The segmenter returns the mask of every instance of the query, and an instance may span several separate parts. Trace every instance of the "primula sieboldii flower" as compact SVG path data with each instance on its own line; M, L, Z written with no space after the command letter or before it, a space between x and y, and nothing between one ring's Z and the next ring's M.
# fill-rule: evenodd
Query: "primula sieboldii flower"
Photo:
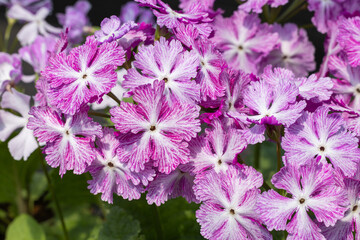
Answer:
M203 10L207 10L211 12L212 11L215 0L180 0L180 2L179 7L185 11L187 12L193 7L194 3L198 3L201 7Z
M94 35L98 42L109 42L114 41L122 37L123 36L132 29L136 27L137 25L135 22L131 21L121 24L121 20L116 16L114 15L109 18L105 18L101 23L101 30L96 31Z
M5 92L2 96L1 107L3 109L7 109L18 112L20 116L14 114L10 112L4 110L0 110L0 140L4 141L10 136L12 132L19 128L22 128L19 134L10 140L8 144L9 150L12 156L16 160L22 159L27 160L31 153L38 148L38 144L33 134L33 131L26 128L26 126L29 117L28 113L30 109L30 96L23 94L19 92L12 88L10 93L10 91Z
M89 25L90 24L89 20L87 16L88 13L91 8L91 4L88 1L80 0L76 2L74 6L67 6L64 14L61 13L57 14L57 19L58 17L59 22L64 28L68 28L69 29L68 36L70 42L74 44L78 44L82 42L83 39L84 27Z
M349 64L353 67L359 66L360 64L360 18L359 16L347 19L342 19L339 25L339 33L337 39L341 47L343 47L343 48L347 55Z
M29 113L31 116L27 125L28 129L35 131L33 136L37 137L39 142L45 142L46 145L43 151L47 155L45 159L50 166L54 168L60 166L59 174L63 176L67 170L72 170L76 174L81 174L85 172L87 166L91 164L95 157L95 153L93 145L96 137L102 137L102 132L100 124L97 123L87 116L87 107L84 108L75 115L62 115L51 108L46 106L42 107L32 107Z
M101 199L109 203L113 203L113 195L114 193L128 200L139 199L145 190L143 186L147 186L149 181L152 181L155 175L155 171L150 166L146 166L144 170L138 173L134 172L131 172L127 164L121 161L120 160L116 152L120 145L120 141L116 138L114 130L106 128L103 131L103 137L96 141L97 148L95 150L95 159L87 169L91 174L93 179L88 181L90 192L94 194L102 193Z
M197 220L201 227L200 233L207 239L253 239L272 239L271 234L262 226L258 215L255 211L256 202L260 194L259 188L263 182L262 175L251 167L241 165L240 167L230 166L226 172L221 172L217 173L213 170L205 172L196 176L194 189L196 197L203 202L196 214Z
M22 72L21 61L20 56L16 54L10 55L6 53L0 52L0 93L2 93L5 89L8 84L13 85L19 82L22 76Z
M342 218L346 209L342 206L348 201L344 195L342 189L336 185L331 165L326 163L317 165L316 163L300 166L287 165L272 177L272 182L276 188L286 190L291 197L284 197L272 189L264 193L259 197L256 209L261 219L270 231L274 229L277 230L286 230L289 234L288 239L300 240L304 239L313 240L326 239L320 232L320 228L309 215L310 210L314 214L317 221L325 224L325 226L334 226L337 220Z
M263 59L262 64L265 66L269 64L273 65L275 67L281 67L286 68L290 70L298 77L303 77L308 75L308 73L314 70L316 66L314 57L315 49L311 42L308 39L306 31L303 29L299 29L295 24L289 23L282 26L279 24L274 24L272 27L272 32L278 33L279 39L279 48L272 51Z
M138 105L125 102L121 102L121 105L110 110L112 120L119 131L124 134L129 134L126 139L129 151L121 153L129 165L130 170L138 172L144 169L146 163L151 161L154 167L158 167L159 172L168 174L174 170L179 164L186 164L189 160L189 151L187 147L190 140L196 136L197 132L200 132L200 122L197 118L199 114L199 107L192 104L183 104L177 103L170 105L163 94L165 87L165 82L154 81L152 88L150 84L136 88L134 92L133 99Z
M53 0L0 0L0 5L4 4L9 8L14 5L19 5L34 14L41 8L46 8L50 11L51 11L53 6L52 1Z
M246 2L240 5L239 4L239 9L241 9L247 12L252 12L252 11L256 13L262 13L262 7L267 4L268 4L273 8L275 8L281 5L285 5L288 1L289 0L239 0L243 2L246 1Z
M223 56L230 66L235 69L240 69L248 73L252 73L257 74L258 70L258 64L264 55L266 55L275 47L278 42L278 33L271 33L269 26L265 24L261 24L258 16L254 14L249 14L241 10L237 10L230 18L217 17L215 23L214 22L215 35L213 39L219 49L223 54Z
M44 7L41 8L34 14L17 4L14 5L8 10L7 15L12 18L29 22L18 32L17 37L22 45L27 45L32 43L36 38L40 34L46 36L53 34L59 34L61 31L61 29L53 27L44 20L50 14L50 10Z
M122 82L124 79L124 75L128 72L123 68L117 71L117 77L118 79L116 85L112 88L111 92L120 100L123 100L124 95L127 91L127 89L124 89L122 86ZM106 107L110 107L110 108L118 105L118 103L116 102L110 97L106 95L104 95L101 103L93 103L91 107L94 110L105 109Z
M332 81L329 77L317 77L317 75L313 74L308 77L296 78L293 72L287 69L283 68L274 68L273 70L271 65L269 65L264 69L264 73L260 77L264 79L269 83L275 87L284 79L290 82L293 82L297 87L299 91L299 95L303 98L307 100L311 100L315 102L324 101L328 100L333 93L332 89L334 85Z
M41 71L44 70L48 63L48 60L51 55L51 54L55 49L56 42L56 38L55 38L51 36L45 37L41 36L37 36L35 40L31 45L23 47L19 49L19 53L22 59L28 63L33 67L34 72L40 74Z
M208 37L211 34L212 30L211 26L208 23L212 21L208 16L209 15L204 9L201 2L196 1L191 4L191 6L186 9L185 8L185 12L174 11L169 5L160 0L135 0L143 5L153 8L153 12L157 19L157 24L161 27L165 26L170 29L178 27L181 23L186 24L190 24L194 26L202 36Z
M307 164L311 162L318 162L320 161L324 163L328 160L332 163L335 168L339 168L345 176L353 176L355 173L360 160L359 156L358 139L344 128L344 122L341 117L341 115L336 113L328 114L329 111L325 106L317 109L314 113L304 112L302 117L298 119L296 123L285 129L285 135L283 139L282 146L285 151L285 155L289 164L298 165Z
M341 5L343 1L344 0L308 0L308 8L310 11L314 11L314 17L311 19L313 23L316 27L318 31L322 33L326 33L329 29L329 22L332 21L336 21L342 10L342 6Z
M360 182L357 180L348 178L344 178L344 189L347 194L348 200L349 198L349 203L346 207L345 216L341 219L337 221L335 225L327 228L324 226L322 226L322 232L327 240L353 239L360 239ZM355 238L354 237L354 233L355 231Z
M206 129L206 135L197 138L190 142L189 146L190 150L190 156L191 162L194 167L193 171L197 174L210 169L214 169L216 173L217 172L226 172L229 166L233 164L235 158L236 162L236 157L238 153L242 152L246 147L247 143L243 136L241 131L232 127L228 127L219 120L217 119L212 121L213 129Z
M245 114L237 112L233 112L229 113L230 116L241 122L247 121L262 125L264 124L277 125L282 124L286 126L289 126L297 120L301 115L302 110L304 109L306 105L305 101L301 101L297 102L296 99L299 94L298 89L294 83L288 81L284 78L280 79L278 83L275 87L263 78L258 81L252 81L244 91L244 104L254 112L251 114Z
M144 22L150 24L154 24L154 18L152 13L151 10L139 7L139 4L138 4L134 2L128 2L122 6L119 18L123 22L127 22L132 21L137 23L141 23Z
M348 63L347 59L341 56L333 56L335 55L329 57L329 68L331 72L334 76L339 79L334 80L334 85L333 89L334 93L346 95L344 96L352 99L348 105L355 110L360 110L360 66L353 67Z
M153 45L139 47L139 52L135 55L134 68L129 69L127 75L124 76L123 87L133 89L136 87L150 83L152 83L156 80L165 81L165 94L167 99L172 102L177 100L181 102L194 104L200 100L200 86L195 81L191 81L191 78L195 78L197 74L197 68L199 65L198 55L193 51L186 51L178 40L167 41L164 37L160 37L160 41L156 41Z
M50 103L60 109L63 113L73 115L85 104L93 102L100 99L105 94L109 92L116 85L117 79L117 74L115 71L117 67L122 65L125 61L124 57L125 51L120 47L118 47L116 42L108 43L104 43L98 47L98 42L89 36L85 44L71 50L67 56L63 51L54 57L49 59L49 64L42 73L48 82L49 88L47 93Z
M219 77L220 73L225 67L225 62L222 57L220 53L216 50L214 45L208 41L198 40L195 45L194 50L198 55L200 64L200 69L196 78L196 80L200 85L201 99L205 101L208 97L214 101L217 97L222 97L225 92L225 88L221 82Z
M185 165L180 165L173 171L169 174L162 173L158 173L154 181L150 182L146 189L148 192L146 198L149 205L154 203L158 206L165 203L167 200L181 196L185 198L189 203L194 202L199 203L194 194L193 189L194 179L194 175L191 171L192 167L190 164L183 164Z

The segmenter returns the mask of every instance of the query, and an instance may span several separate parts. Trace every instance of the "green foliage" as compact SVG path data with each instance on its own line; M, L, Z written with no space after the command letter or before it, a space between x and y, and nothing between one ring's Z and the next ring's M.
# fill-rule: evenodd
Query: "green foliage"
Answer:
M102 227L100 231L98 239L107 240L115 240L119 239L128 240L136 240L140 239L139 235L141 231L140 226L140 221L133 219L133 217L121 208L115 206L110 208L110 212L107 216L107 218Z
M167 240L176 239L203 239L200 233L200 227L195 218L195 210L200 207L196 204L190 204L184 199L180 197L175 199L171 199L159 207L152 205L148 205L144 197L138 200L128 201L117 197L114 204L124 209L135 218L140 221L141 228L141 232L148 240L155 239L160 239L162 238ZM157 235L162 234L162 237ZM160 230L163 233L159 233Z
M15 218L14 220L9 226L6 232L6 240L45 240L46 238L43 228L30 216L26 214L22 214Z

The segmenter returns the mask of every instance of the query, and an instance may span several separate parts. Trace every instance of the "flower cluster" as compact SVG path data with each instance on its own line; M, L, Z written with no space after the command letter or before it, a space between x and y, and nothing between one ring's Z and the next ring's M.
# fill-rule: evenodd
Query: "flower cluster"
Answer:
M1 94L0 127L0 140L5 142L16 128L24 128L9 141L9 150L15 160L27 159L40 145L48 165L59 170L61 177L70 170L75 174L91 173L88 188L93 195L100 193L102 200L112 203L114 194L129 200L138 199L145 193L148 204L160 205L172 198L183 197L189 202L201 204L195 215L201 227L201 234L208 239L272 239L272 231L286 231L289 239L349 239L355 234L359 239L360 163L360 16L352 10L360 5L356 0L307 0L308 10L314 11L313 24L319 32L327 34L325 57L316 73L315 50L305 30L292 23L270 24L272 17L264 13L266 24L261 19L258 13L287 4L289 10L305 1L269 0L247 0L229 17L224 17L221 10L213 10L214 1L181 0L180 10L175 10L161 0L137 0L124 6L120 17L114 15L103 19L97 31L91 27L87 14L91 6L87 1L80 1L57 16L64 29L54 28L45 20L50 11L47 1L39 1L37 8L9 2L7 16L26 22L17 37L22 46L17 54L0 53L0 90ZM257 164L252 167L248 156L243 152L266 141L275 142L278 158L273 160L278 170L271 179L265 179ZM12 89L21 82L31 83L35 78L37 93L34 99L34 106L30 107L31 97ZM34 75L26 75L22 72L21 59L32 66Z

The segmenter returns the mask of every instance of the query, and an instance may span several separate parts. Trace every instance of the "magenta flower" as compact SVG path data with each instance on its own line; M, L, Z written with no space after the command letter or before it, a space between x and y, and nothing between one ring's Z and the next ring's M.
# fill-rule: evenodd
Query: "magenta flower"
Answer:
M266 56L262 62L263 66L270 64L275 67L279 67L286 68L290 70L298 77L303 77L308 75L308 73L314 70L316 66L314 56L315 52L315 48L309 40L306 31L303 29L299 29L295 24L289 23L282 26L276 23L272 27L272 32L277 33L279 37L279 48L272 51Z
M285 135L283 139L282 146L285 151L285 156L287 156L288 163L295 165L307 164L314 161L320 161L324 163L328 160L337 168L341 169L344 175L351 176L355 174L357 166L360 160L359 155L358 142L357 138L343 127L344 122L339 114L328 114L328 109L324 107L318 109L313 113L305 112L301 118L299 118L297 122L285 130Z
M284 5L289 1L287 0L241 0L242 2L246 1L246 2L240 5L239 8L247 12L251 12L252 11L256 13L262 13L262 7L267 4L271 6L272 8L276 8L279 6Z
M223 97L225 88L220 80L220 72L226 67L225 62L221 56L221 54L216 50L214 45L208 41L200 40L196 42L194 49L198 56L200 64L200 69L196 78L196 80L200 85L201 99L205 101L208 97L214 101L217 97Z
M360 18L359 16L347 19L342 19L339 25L339 33L337 39L341 47L343 47L343 48L347 55L349 63L353 67L359 66L360 64Z
M347 194L348 200L349 198L349 203L346 207L345 215L342 219L338 220L334 226L328 227L322 226L322 232L325 237L329 240L350 239L360 239L360 205L359 207L360 201L360 182L354 179L346 178L344 181L344 189ZM355 231L355 238L353 233Z
M214 120L212 123L213 129L206 129L206 136L199 137L191 142L189 147L191 152L191 160L194 167L193 171L197 174L210 169L214 169L217 173L221 171L226 172L230 165L232 165L238 153L242 152L246 147L247 143L242 134L241 131L234 128L225 126L220 120Z
M46 160L49 165L54 168L60 166L59 174L63 176L67 170L72 170L76 174L81 174L85 172L86 168L95 158L95 153L93 145L96 137L102 137L101 125L97 123L87 116L87 108L83 108L75 115L63 115L55 111L49 107L43 106L45 107L32 107L29 113L31 116L27 125L27 128L34 131L34 136L37 137L39 142L45 142L46 145L43 151L47 155Z
M132 29L136 27L137 25L135 22L131 21L121 24L121 20L116 16L112 15L110 18L106 18L102 20L101 25L101 30L96 31L94 35L97 40L98 41L102 43L103 42L110 42L119 39Z
M262 175L252 168L245 166L236 167L231 165L226 172L221 172L217 173L213 170L208 171L196 176L194 189L196 197L203 202L196 214L197 220L201 227L200 233L207 239L272 239L271 235L262 225L257 213L255 212L255 208L257 200L260 195L260 190L258 189L263 183Z
M197 118L199 114L199 108L192 104L183 104L177 103L171 106L163 94L166 83L155 81L152 88L150 84L138 87L134 92L133 99L138 105L122 102L120 106L111 109L110 112L112 116L111 120L115 123L115 126L121 133L129 135L124 140L125 144L130 151L122 153L125 160L129 164L130 170L138 172L144 169L146 163L150 161L154 167L158 167L159 172L168 174L174 170L180 164L186 164L189 160L188 142L200 131L200 122Z
M139 47L139 52L135 55L134 68L129 69L128 72L124 77L123 87L133 89L136 87L150 83L152 83L156 80L163 81L165 82L165 94L167 99L172 102L176 100L186 103L190 103L192 104L200 100L200 86L193 81L191 81L191 78L195 78L197 73L197 67L199 66L198 55L193 51L185 51L180 42L176 40L166 41L166 39L161 36L160 41L156 41L154 45Z
M342 10L341 3L342 5L343 0L308 0L308 9L311 11L315 11L314 16L312 19L313 24L316 26L318 31L322 33L326 33L328 30L330 26L329 27L329 22L338 20L337 19L337 18Z
M90 192L94 194L102 193L101 198L104 201L111 203L113 202L113 192L125 199L131 200L140 198L141 194L145 191L144 186L148 185L148 182L154 180L155 172L151 167L147 165L144 170L138 173L131 172L128 166L120 160L116 152L120 145L119 139L117 139L113 130L105 128L103 131L103 137L97 140L96 143L97 147L95 151L95 159L87 169L92 175L93 179L88 181ZM120 151L124 151L122 148Z
M61 25L65 28L69 28L68 37L70 42L76 44L82 43L83 39L84 27L90 25L90 23L89 19L87 15L91 8L91 4L88 1L84 0L79 0L73 5L75 6L67 6L65 10L65 14L59 13L57 15L58 20Z
M286 80L286 78L282 78L276 86L269 84L267 80L263 78L259 81L253 81L244 91L244 104L253 111L253 114L249 115L237 112L232 112L228 114L241 122L247 121L263 125L263 124L278 125L282 124L286 126L289 126L297 120L301 115L302 111L306 105L305 101L296 102L296 97L300 94L296 85Z
M139 4L138 4L134 2L128 2L122 6L120 14L120 20L123 22L127 22L132 21L137 23L141 23L143 22L154 25L154 18L151 10L144 8L139 7Z
M272 51L278 42L278 37L277 33L272 33L267 25L261 24L258 16L254 14L249 14L241 10L234 12L233 16L229 18L217 17L214 25L215 35L213 39L219 49L223 54L224 58L228 62L229 66L235 69L240 69L248 73L252 73L257 74L258 68L258 64L264 55L266 55L271 51Z
M202 3L197 1L192 3L191 6L185 9L185 12L179 11L175 11L167 4L160 0L135 0L141 3L146 6L153 8L153 12L157 19L157 24L161 27L165 26L170 29L176 28L182 23L186 25L189 24L193 25L198 31L202 35L208 38L212 31L212 29L208 23L212 21L208 16L208 14L203 7Z
M2 96L0 115L0 140L5 141L17 128L22 128L19 134L11 139L8 143L8 146L10 153L15 160L19 160L22 159L27 160L30 155L34 151L38 148L38 144L33 134L32 130L25 128L29 117L28 113L30 109L30 96L23 94L19 92L12 88L10 93L8 90ZM5 111L5 109L11 110L13 112ZM14 111L20 115L14 115Z
M194 175L191 171L192 167L189 163L184 165L180 165L173 171L169 174L162 173L158 173L154 181L150 182L146 189L148 192L146 198L149 205L154 203L158 206L165 203L167 200L183 196L189 203L194 202L199 203L194 194L193 189L194 179Z
M85 104L93 102L100 99L103 95L107 93L116 85L117 77L116 68L125 62L123 49L117 46L116 42L103 44L98 47L98 43L93 38L89 37L84 45L72 49L67 56L63 51L49 60L49 64L42 73L49 83L48 96L50 103L60 109L63 113L73 115Z
M55 49L56 42L56 38L55 38L51 36L46 37L38 36L32 44L28 46L23 47L19 49L19 53L22 59L28 63L32 66L35 73L39 73L43 70L44 70L48 63L49 58L54 51Z
M256 209L261 219L270 231L274 229L277 230L286 230L289 234L288 239L310 239L314 240L325 239L316 223L310 217L308 213L310 210L314 214L317 221L325 224L325 226L334 226L337 220L342 218L346 209L343 206L346 202L342 189L336 186L331 165L325 163L324 165L320 164L312 164L304 165L299 168L298 166L287 165L272 177L272 182L276 188L286 190L290 197L284 197L272 189L264 193L259 197Z

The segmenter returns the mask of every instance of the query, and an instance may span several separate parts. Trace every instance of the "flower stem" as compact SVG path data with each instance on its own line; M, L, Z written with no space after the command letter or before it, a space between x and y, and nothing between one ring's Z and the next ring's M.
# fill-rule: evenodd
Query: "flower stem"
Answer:
M9 18L7 19L8 23L5 31L4 37L4 41L3 50L5 52L7 52L8 42L10 38L11 31L16 21L15 19Z
M61 222L62 228L64 234L64 238L65 240L69 240L68 232L66 227L62 211L58 200L55 193L54 188L47 170L45 161L42 154L41 155L41 151L40 151L42 167L47 180L49 189L51 193L54 203L55 201L55 206L59 216Z
M276 146L277 158L277 171L281 171L280 170L282 166L281 151L281 142L279 138L276 142Z
M96 116L106 118L111 118L111 116L107 114L103 113L101 113L93 111L88 111L88 114L94 116Z
M297 10L299 7L300 6L306 1L304 0L294 0L292 4L286 9L284 13L280 15L280 17L276 19L276 22L283 22L288 16L292 14L292 12Z
M108 96L111 98L120 105L120 101L121 102L112 92L108 92L110 93L107 93L107 97Z
M158 207L154 204L152 205L153 207L154 217L155 222L155 226L156 230L155 228L157 234L157 238L158 240L162 240L164 239L163 235L163 231L161 222L160 218L159 211Z
M254 168L257 170L259 170L260 166L260 162L261 148L261 143L257 143L255 146L254 153Z

